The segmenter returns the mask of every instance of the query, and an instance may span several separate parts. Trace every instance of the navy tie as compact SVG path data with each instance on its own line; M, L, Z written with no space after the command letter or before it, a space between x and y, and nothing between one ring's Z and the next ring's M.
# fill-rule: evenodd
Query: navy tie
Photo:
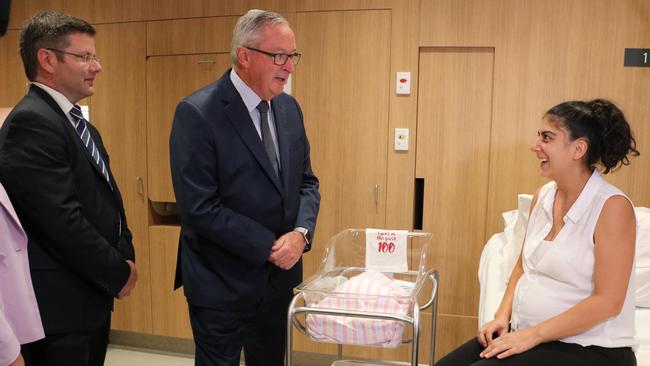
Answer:
M97 166L109 184L110 186L110 180L107 167L100 154L90 134L87 124L87 122L83 115L79 106L75 105L70 111L70 114L76 122L75 130L90 153Z
M270 123L268 119L268 111L269 107L267 101L262 100L258 105L257 108L260 114L261 130L262 140L267 154L271 162L277 177L279 175L279 164L275 148L275 145L271 134L270 127Z

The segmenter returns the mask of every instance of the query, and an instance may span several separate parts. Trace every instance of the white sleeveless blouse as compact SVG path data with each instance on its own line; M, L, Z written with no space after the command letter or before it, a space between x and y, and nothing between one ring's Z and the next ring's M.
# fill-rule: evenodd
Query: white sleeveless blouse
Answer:
M513 329L519 330L534 326L567 310L592 294L594 285L594 230L604 203L610 197L616 195L626 196L621 191L604 180L598 171L595 170L576 201L571 207L564 218L564 225L553 241L544 243L544 239L552 228L552 210L557 188L555 181L544 185L540 191L537 203L530 215L522 255L524 272L517 283L513 301L512 320ZM582 333L559 340L584 346L593 345L605 347L624 347L634 345L634 271L632 270L622 311L618 315L607 320Z

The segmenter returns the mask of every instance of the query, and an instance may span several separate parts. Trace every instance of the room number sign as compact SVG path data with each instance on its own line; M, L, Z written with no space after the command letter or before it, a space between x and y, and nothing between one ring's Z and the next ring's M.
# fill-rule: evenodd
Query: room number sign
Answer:
M624 67L650 67L650 49L644 48L626 48L624 58Z

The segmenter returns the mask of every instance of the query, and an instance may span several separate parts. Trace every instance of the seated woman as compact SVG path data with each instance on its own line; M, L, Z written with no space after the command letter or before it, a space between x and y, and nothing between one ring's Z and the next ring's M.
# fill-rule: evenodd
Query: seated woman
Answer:
M552 181L539 189L533 200L522 252L512 272L508 286L494 319L480 328L476 337L441 359L435 366L546 365L603 365L636 366L636 359L631 347L634 343L634 279L633 268L636 232L636 222L632 204L624 193L603 179L597 167L605 174L623 165L629 165L628 155L639 155L628 124L619 108L607 100L594 100L587 102L575 101L562 103L552 108L545 114L538 138L531 148L540 161L541 174Z

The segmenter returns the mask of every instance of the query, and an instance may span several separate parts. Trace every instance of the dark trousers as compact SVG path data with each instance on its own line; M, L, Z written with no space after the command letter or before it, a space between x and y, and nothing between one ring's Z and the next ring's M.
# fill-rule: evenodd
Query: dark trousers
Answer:
M550 365L557 366L636 366L636 357L630 347L616 348L607 348L595 346L584 347L580 345L556 341L541 344L526 352L508 357L501 360L494 357L487 359L480 358L479 354L485 348L474 338L438 361L434 366L518 366L522 365L529 366L546 366Z
M53 335L47 334L44 339L28 344L22 346L21 351L24 357L27 366L103 366L109 341L110 321L110 313L105 323L93 330L81 332L54 334Z
M189 315L196 348L195 355L195 366L238 366L243 346L246 366L283 366L284 362L286 339L286 326L288 305L292 297L291 289L282 291L274 290L269 286L261 303L254 308L228 311L199 307L189 304Z

